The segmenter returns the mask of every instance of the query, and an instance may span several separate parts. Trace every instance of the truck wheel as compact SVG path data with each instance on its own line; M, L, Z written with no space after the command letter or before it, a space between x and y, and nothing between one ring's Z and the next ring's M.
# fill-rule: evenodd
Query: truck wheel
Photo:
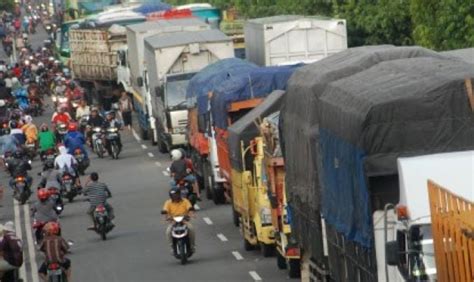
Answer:
M273 244L268 244L260 243L260 247L262 255L265 257L270 257L274 255L274 250L275 248Z
M212 194L213 200L216 205L223 204L225 203L225 199L224 188L222 184L220 183L218 184L214 184L212 188Z
M255 245L254 247L248 240L244 238L243 241L244 239L244 250L247 251L251 251L255 249Z
M298 259L290 259L288 263L288 273L290 278L299 278L301 277L301 273L300 260Z
M287 263L285 257L283 257L278 251L277 253L277 257L276 255L277 261L277 265L279 269L287 269Z
M239 227L240 223L240 216L237 211L236 211L234 207L232 207L232 210L233 222L236 227Z

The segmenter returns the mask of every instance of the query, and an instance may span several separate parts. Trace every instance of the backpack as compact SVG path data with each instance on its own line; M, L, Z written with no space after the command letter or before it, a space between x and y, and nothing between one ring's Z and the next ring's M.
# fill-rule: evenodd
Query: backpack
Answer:
M3 244L4 259L11 265L16 267L20 267L23 263L23 245L21 240L12 233L8 232L5 232L3 238L4 241Z

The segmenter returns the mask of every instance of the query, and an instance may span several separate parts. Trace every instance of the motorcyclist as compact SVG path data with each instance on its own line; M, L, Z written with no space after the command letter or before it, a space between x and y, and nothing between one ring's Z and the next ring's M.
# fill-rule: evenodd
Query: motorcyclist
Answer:
M192 172L193 172L192 164L190 160L186 159L182 151L178 149L171 150L172 163L170 167L170 175L172 179L169 184L173 187L175 187L179 181L184 180L192 185L193 191L200 201L200 192L197 184L196 179Z
M91 218L93 225L88 228L88 230L94 230L96 222L93 215L95 210L97 206L102 204L107 210L111 221L111 225L114 226L112 221L114 218L114 210L112 206L107 202L107 198L113 197L108 187L105 183L99 182L99 176L96 172L92 172L89 178L86 183L84 193L87 196L90 203L90 206L87 213Z
M37 142L38 135L38 131L36 126L33 122L32 116L26 115L23 119L25 123L24 124L22 128L23 131L26 137L26 142L30 144L32 143L36 144Z
M76 110L76 116L75 116L77 121L78 121L84 116L89 116L90 114L90 108L87 104L86 100L82 99L84 100L81 100L79 105L77 109Z
M58 169L62 173L66 172L73 176L75 180L75 184L78 189L80 189L80 179L79 179L77 171L76 172L77 163L76 159L70 154L68 154L66 147L60 145L59 149L59 153L60 153L56 158L54 164L56 169Z
M16 138L18 143L20 146L26 143L26 138L24 133L20 127L19 123L14 120L11 121L10 122L10 129L11 127L10 135L11 135Z
M181 197L180 189L176 188L172 188L169 192L170 199L165 202L161 213L165 216L167 221L172 221L173 217L181 216L190 217L194 215L194 209L190 201L186 199ZM193 227L188 220L184 223L187 225L189 232L189 236L191 247L192 252L195 253L195 233ZM173 242L171 234L173 224L169 224L166 230L166 235L170 245L173 253L175 252L173 246Z
M68 112L67 114L66 107L64 106L59 106L57 110L58 111L53 114L51 121L54 127L56 138L57 141L62 139L56 127L57 124L62 123L66 125L67 126L71 120L71 117Z
M75 82L74 81L70 81L67 86L66 92L66 96L70 101L79 100L83 98L83 93L81 89L82 88L77 87Z
M31 170L32 168L29 160L25 159L23 153L19 150L18 150L13 153L13 158L9 160L8 160L7 164L12 176L12 178L9 183L10 187L13 189L15 182L15 178L19 176L26 176L26 181L27 185L31 187L32 182L32 178L31 176L27 174L27 171Z
M99 113L98 109L96 108L92 108L91 111L89 119L87 123L86 134L88 136L86 136L89 143L91 142L92 130L93 128L98 127L102 127L103 123L104 125L104 120L102 116Z
M47 281L47 270L48 264L55 263L59 263L66 273L67 281L71 281L71 261L65 257L69 250L69 246L67 242L60 236L60 225L56 222L50 222L45 225L44 230L46 231L46 235L41 244L40 249L46 256L46 260L41 266L38 271L40 276L43 281Z
M54 164L49 163L44 165L47 170L41 173L41 178L40 182L39 187L46 187L50 188L59 189L61 188L60 179L61 175L61 171L55 169Z
M50 192L45 188L41 188L37 190L37 196L39 201L34 204L31 209L33 219L39 222L45 223L50 222L54 222L58 221L58 216L54 209L55 203L50 197Z
M68 127L68 132L64 138L64 144L68 150L68 153L72 155L76 149L80 149L84 155L84 159L88 161L88 155L84 145L85 145L85 139L82 133L77 130L77 124L75 123L70 123Z
M41 158L43 158L45 152L50 149L54 149L56 143L55 139L55 135L49 130L48 125L43 123L40 128L41 131L38 135L39 146L40 154Z
M106 118L102 126L102 128L106 130L109 128L117 128L119 131L122 127L122 123L115 117L115 112L113 111L110 111L106 112ZM111 150L110 146L110 142L107 141L109 140L105 140L105 147L109 153L110 155ZM122 147L122 145L120 135L118 135L118 143L119 151L121 151Z

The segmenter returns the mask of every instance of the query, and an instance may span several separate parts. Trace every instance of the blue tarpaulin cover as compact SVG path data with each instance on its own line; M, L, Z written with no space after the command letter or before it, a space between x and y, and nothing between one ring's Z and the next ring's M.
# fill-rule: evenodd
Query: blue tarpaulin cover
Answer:
M186 98L190 101L187 105L192 105L197 104L199 114L205 114L208 110L208 92L214 90L219 85L228 79L240 74L249 72L250 70L258 68L255 64L240 59L232 58L221 60L204 68L190 80L187 89Z
M154 2L149 2L145 3L134 9L132 10L135 12L140 13L145 15L150 13L168 10L172 8L172 6L166 3L164 3L160 1L152 1Z
M275 90L286 90L287 82L290 77L296 69L303 65L298 63L297 65L266 67L261 67L254 69L247 73L243 73L225 81L215 88L211 101L211 112L214 124L217 128L227 129L227 113L228 107L231 103L256 98L260 98L265 97Z

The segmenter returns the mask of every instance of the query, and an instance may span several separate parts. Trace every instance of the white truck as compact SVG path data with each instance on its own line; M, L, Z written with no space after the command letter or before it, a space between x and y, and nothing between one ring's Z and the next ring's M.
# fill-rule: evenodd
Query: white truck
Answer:
M153 109L152 99L149 94L150 92L146 91L143 81L143 76L147 66L147 62L144 58L144 42L145 38L153 35L185 31L197 31L210 29L210 26L197 18L184 18L180 19L164 19L136 24L127 26L127 48L120 49L118 56L119 60L118 77L118 84L121 84L123 88L134 96L134 106L138 114L138 121L140 128L140 134L143 139L151 138L154 143L158 135L155 125L155 117L151 114Z
M272 17L253 19L246 22L244 29L245 39L246 59L260 66L269 66L282 65L296 63L310 63L316 61L343 50L347 49L347 36L346 21L343 19L334 19L323 17L307 17L292 15L273 16Z
M212 29L200 31L187 31L161 34L145 38L145 60L147 64L147 69L144 73L144 85L151 98L152 109L151 113L155 119L155 124L157 131L156 141L161 152L166 152L175 147L182 146L187 144L186 136L188 120L188 112L186 102L186 89L190 79L203 68L210 64L222 59L234 57L234 52L232 40L219 30Z
M474 165L474 151L445 153L403 158L398 158L398 167L400 187L400 202L393 208L388 206L385 211L378 211L374 213L375 236L375 242L377 259L378 281L392 282L413 281L436 281L436 268L431 223L430 205L428 193L428 180L432 180L438 184L449 188L452 192L468 200L474 200L474 178L472 173Z

